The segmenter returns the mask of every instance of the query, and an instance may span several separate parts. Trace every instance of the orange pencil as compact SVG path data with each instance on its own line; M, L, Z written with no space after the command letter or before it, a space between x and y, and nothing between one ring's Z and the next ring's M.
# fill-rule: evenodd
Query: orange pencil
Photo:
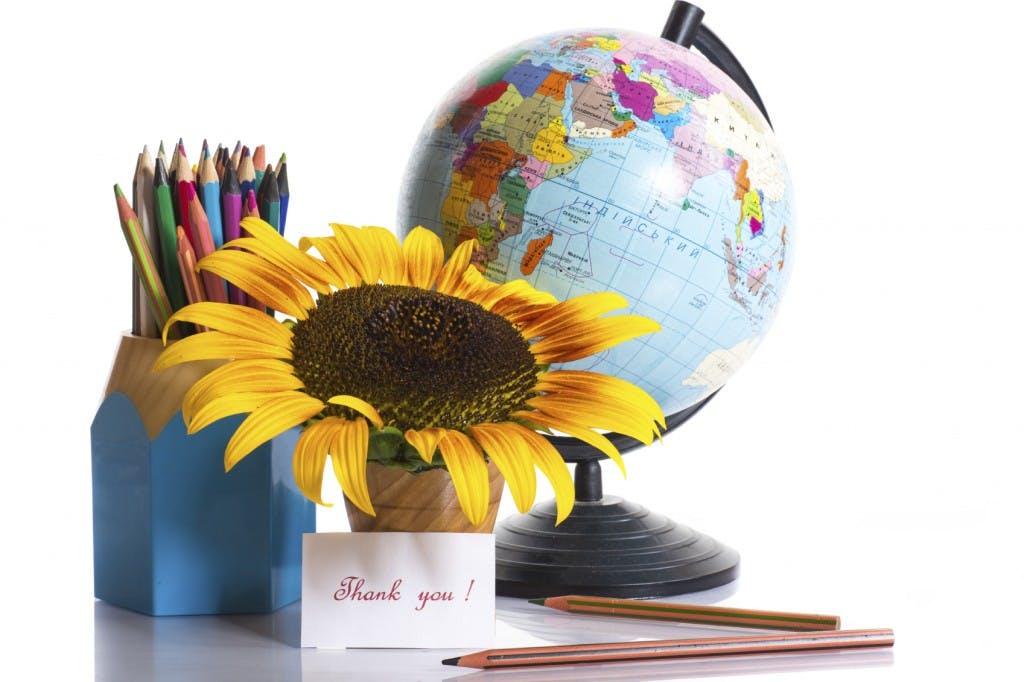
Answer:
M567 612L618 617L727 626L804 631L837 630L840 626L840 617L833 615L807 614L651 601L570 595L540 599L530 599L531 603Z
M189 216L195 238L193 243L196 260L200 260L216 250L213 240L207 216L193 186L184 186L184 191L189 194L188 201ZM228 303L227 295L224 281L216 274L202 270L201 275L207 300L215 302Z
M869 647L890 647L894 645L894 632L890 629L872 629L868 630L847 630L727 637L637 641L485 650L444 660L443 664L463 667L488 668L606 662L739 655L785 652L800 652Z
M206 300L204 289L196 268L196 256L191 244L182 227L178 225L177 229L178 245L177 256L182 278L189 303L201 302Z
M162 329L173 312L154 258L142 230L139 219L119 186L115 184L114 189L118 213L123 233L131 252L136 271L147 296L158 327Z

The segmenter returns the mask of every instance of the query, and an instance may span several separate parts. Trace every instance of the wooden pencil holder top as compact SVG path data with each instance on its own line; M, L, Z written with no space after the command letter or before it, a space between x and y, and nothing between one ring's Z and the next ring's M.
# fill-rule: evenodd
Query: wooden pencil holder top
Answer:
M196 361L173 366L158 372L152 371L152 367L164 347L161 339L139 337L125 332L121 338L104 394L104 399L116 392L121 392L129 398L137 410L150 440L155 439L175 414L180 410L185 393L197 380L222 363L222 361Z

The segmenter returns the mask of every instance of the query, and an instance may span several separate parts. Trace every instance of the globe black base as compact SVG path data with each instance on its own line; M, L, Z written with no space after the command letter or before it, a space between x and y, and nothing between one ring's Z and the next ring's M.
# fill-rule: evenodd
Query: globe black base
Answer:
M496 527L496 592L502 596L536 598L573 594L615 597L655 597L694 592L727 584L738 577L739 556L736 551L703 534L619 497L608 496L596 501L578 501L567 519L556 528L554 501L538 504L529 513L504 520Z

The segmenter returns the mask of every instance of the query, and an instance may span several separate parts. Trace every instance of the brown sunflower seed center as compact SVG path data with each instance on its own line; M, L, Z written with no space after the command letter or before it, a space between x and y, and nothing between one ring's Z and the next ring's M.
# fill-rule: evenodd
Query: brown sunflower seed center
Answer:
M525 339L509 321L470 301L432 291L397 285L363 285L321 296L307 319L297 322L293 330L293 366L311 395L325 401L334 395L352 395L367 401L377 409L385 423L400 429L435 427L460 430L477 423L505 421L512 412L526 408L525 401L533 396L539 369ZM345 407L329 406L327 413L351 418L355 415Z

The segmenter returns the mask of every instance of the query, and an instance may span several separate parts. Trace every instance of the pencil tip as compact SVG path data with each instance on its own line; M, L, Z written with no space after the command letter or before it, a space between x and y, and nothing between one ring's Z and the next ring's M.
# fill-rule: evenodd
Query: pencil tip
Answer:
M528 599L528 603L544 606L545 604L546 599L542 598L538 599Z
M443 659L442 662L443 665L457 666L458 664L459 658L456 657L454 658Z
M123 192L120 187L118 183L114 185L115 196L119 197L123 196Z

